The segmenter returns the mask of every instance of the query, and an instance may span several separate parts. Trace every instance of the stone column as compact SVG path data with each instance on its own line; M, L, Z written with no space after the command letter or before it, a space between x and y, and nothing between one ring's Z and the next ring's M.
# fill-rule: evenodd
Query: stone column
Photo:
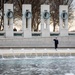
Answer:
M50 27L49 29L50 25L49 27L50 23L50 6L48 5L41 5L41 27L42 33L42 37L49 37L50 35Z
M13 37L13 4L4 4L4 25L5 37Z
M60 36L68 36L68 6L66 5L60 5L59 8L59 26Z
M22 16L23 28L23 36L26 38L31 38L31 22L32 18L30 17L32 17L31 8L31 4L23 4L22 7Z

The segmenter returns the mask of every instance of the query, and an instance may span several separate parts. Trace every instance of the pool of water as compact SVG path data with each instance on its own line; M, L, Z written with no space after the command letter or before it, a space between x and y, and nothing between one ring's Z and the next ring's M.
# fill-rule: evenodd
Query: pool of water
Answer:
M75 58L73 57L74 58L66 57L61 57L63 58L57 57L53 57L47 58L49 57L42 57L44 58L38 57L40 58L27 58L13 59L9 58L11 59L7 58L9 59L0 59L0 75L65 75L65 73L70 73L71 71L74 75L75 73Z

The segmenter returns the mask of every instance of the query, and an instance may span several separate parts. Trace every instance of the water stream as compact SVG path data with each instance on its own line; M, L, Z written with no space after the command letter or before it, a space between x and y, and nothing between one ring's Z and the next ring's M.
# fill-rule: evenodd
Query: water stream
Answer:
M0 59L0 75L65 75L67 73L73 73L75 75L75 59L73 56L72 58L68 57L60 57L62 58L58 57L37 57L33 58L20 58L14 59L16 58L10 58Z

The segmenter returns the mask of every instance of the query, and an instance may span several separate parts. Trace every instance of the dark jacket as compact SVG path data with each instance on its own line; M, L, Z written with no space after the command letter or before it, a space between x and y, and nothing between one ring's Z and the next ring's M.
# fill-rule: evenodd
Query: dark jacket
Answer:
M59 44L59 43L57 39L54 39L55 43L55 44Z

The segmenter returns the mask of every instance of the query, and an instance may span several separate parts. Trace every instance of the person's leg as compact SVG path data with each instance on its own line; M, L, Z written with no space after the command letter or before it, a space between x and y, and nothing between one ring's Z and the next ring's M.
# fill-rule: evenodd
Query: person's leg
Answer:
M56 48L56 43L55 45L55 50Z
M55 44L55 48L57 51L57 44Z

